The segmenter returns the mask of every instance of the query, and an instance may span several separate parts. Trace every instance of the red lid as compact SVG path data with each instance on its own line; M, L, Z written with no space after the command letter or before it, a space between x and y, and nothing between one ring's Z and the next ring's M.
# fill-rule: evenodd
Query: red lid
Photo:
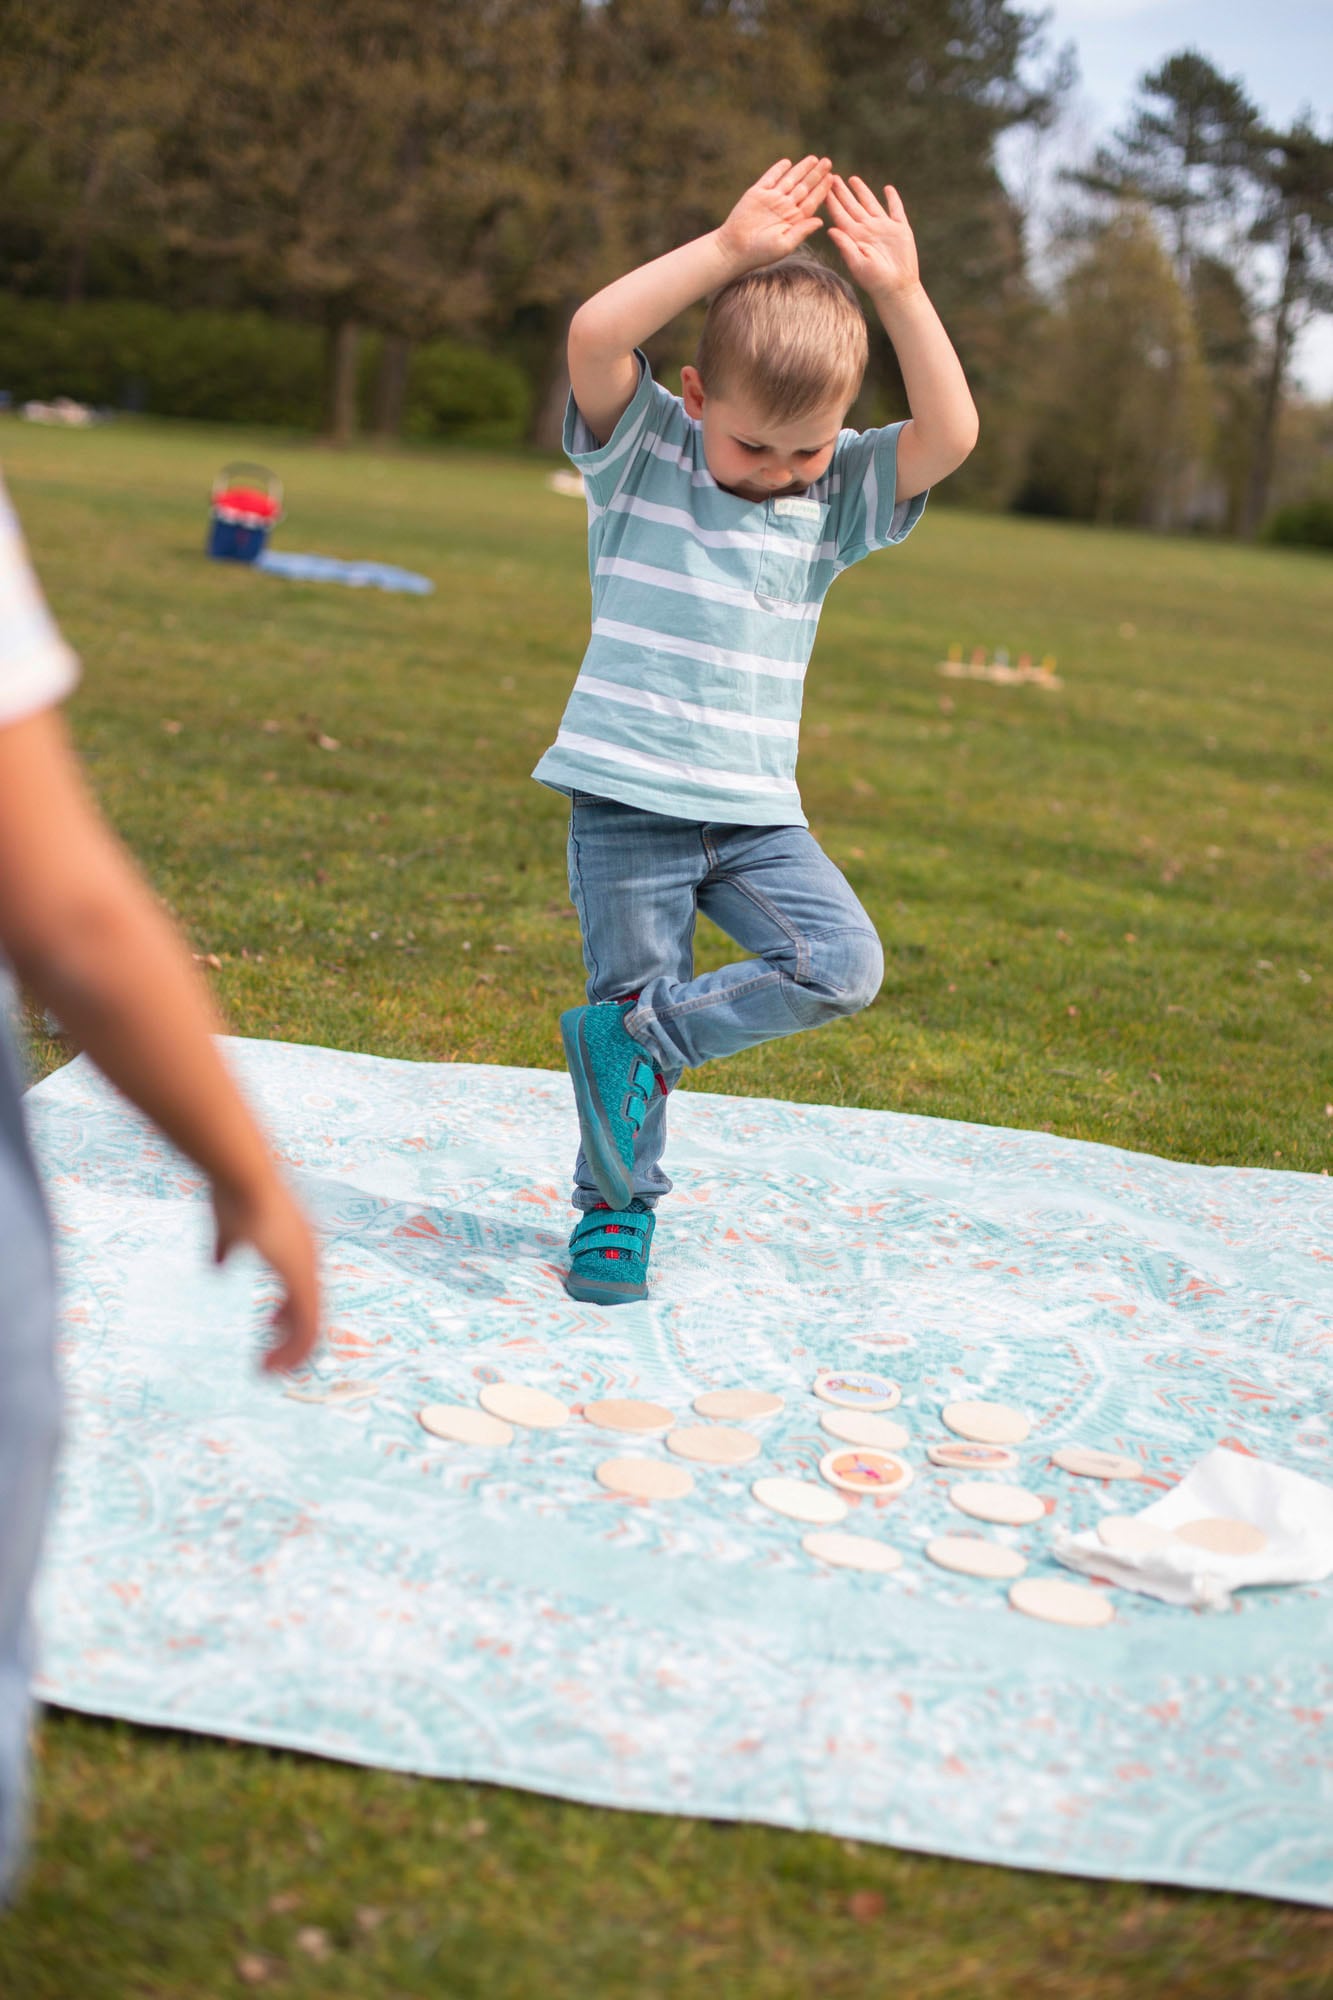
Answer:
M276 518L280 510L280 501L260 489L245 487L234 487L215 494L213 498L213 505L271 520Z

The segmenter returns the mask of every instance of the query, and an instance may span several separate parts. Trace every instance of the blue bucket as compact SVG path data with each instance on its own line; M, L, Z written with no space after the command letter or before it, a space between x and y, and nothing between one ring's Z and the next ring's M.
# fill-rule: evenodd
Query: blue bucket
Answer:
M266 467L248 462L235 462L222 468L213 483L210 505L210 522L206 551L213 559L253 564L265 548L270 534L283 515L283 495L281 481Z

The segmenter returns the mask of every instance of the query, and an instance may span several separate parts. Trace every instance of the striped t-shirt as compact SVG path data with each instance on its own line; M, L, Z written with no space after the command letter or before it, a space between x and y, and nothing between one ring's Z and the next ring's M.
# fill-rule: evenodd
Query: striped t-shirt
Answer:
M921 516L926 495L895 503L897 441L901 426L841 433L826 473L802 494L749 501L719 487L706 466L700 424L687 415L681 400L655 382L643 355L638 390L607 443L598 445L571 397L565 419L565 450L584 476L589 518L593 632L555 741L532 775L559 791L583 791L679 818L739 824L805 824L795 773L804 680L823 600L836 575L868 554L901 542Z

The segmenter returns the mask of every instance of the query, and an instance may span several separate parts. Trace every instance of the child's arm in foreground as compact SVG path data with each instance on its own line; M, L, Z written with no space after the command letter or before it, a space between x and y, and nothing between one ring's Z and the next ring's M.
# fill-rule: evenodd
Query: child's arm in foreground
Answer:
M579 308L568 330L568 360L574 399L587 425L599 442L606 443L634 396L640 378L633 350L679 313L732 278L787 256L823 225L814 213L827 195L830 161L810 156L794 165L781 159L744 194L720 227L617 279Z
M97 812L84 788L60 715L48 709L0 729L0 943L28 987L51 1008L106 1075L209 1175L213 1188L218 1262L237 1244L250 1243L271 1265L284 1290L266 1368L294 1368L311 1352L318 1334L319 1292L314 1245L308 1226L210 1039L219 1026L205 990L170 924Z
M915 243L901 200L893 186L885 189L887 209L881 206L870 188L855 175L849 183L834 175L827 199L832 225L828 235L838 246L851 277L870 294L897 356L912 415L900 432L897 455L897 500L911 499L956 469L972 451L978 437L978 417L960 362L934 308L921 285Z

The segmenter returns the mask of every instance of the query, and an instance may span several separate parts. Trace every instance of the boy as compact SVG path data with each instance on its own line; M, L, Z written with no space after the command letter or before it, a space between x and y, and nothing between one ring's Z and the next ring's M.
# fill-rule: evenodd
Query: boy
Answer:
M272 1265L284 1292L265 1366L290 1370L305 1360L317 1338L319 1303L314 1245L309 1229L211 1041L219 1025L180 941L86 796L55 708L77 676L28 568L17 525L0 484L0 945L38 998L47 1003L113 1082L207 1173L212 1184L218 1261L239 1244L250 1243ZM4 1018L8 979L0 960L0 1906L17 1864L29 1704L27 1598L37 1556L57 1439L59 1406L55 1369L55 1303L49 1225L23 1132L17 1067Z
M810 836L794 779L802 684L823 596L840 570L911 532L930 486L962 463L977 439L977 416L959 361L920 283L913 236L894 188L882 207L868 186L814 157L778 163L744 194L720 228L623 277L582 306L571 323L565 449L586 480L593 596L592 637L557 737L533 775L570 796L569 881L582 932L589 1004L561 1016L581 1130L567 1289L576 1298L610 1305L644 1297L656 1201L672 1185L661 1169L667 1093L685 1068L861 1009L876 996L884 966L877 934L847 882ZM871 295L898 357L912 415L908 422L861 434L841 428L867 364L867 328L852 286L820 263L791 256L822 224L815 211L826 205L847 273ZM680 400L654 383L639 344L705 293L713 292L695 366L684 368ZM696 979L691 951L696 909L701 909L753 956Z

